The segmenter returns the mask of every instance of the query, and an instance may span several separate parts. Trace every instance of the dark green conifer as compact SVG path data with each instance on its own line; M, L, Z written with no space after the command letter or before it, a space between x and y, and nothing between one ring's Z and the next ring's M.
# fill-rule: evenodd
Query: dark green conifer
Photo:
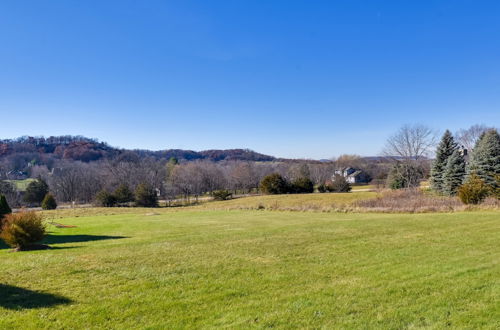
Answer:
M495 191L499 188L497 178L500 174L500 135L496 129L491 129L484 133L477 142L472 154L471 160L467 169L468 175L475 174L480 177L483 181Z
M445 168L447 164L449 158L458 148L457 144L454 139L450 131L447 129L442 138L440 143L437 148L436 153L435 159L432 164L430 180L431 186L435 191L442 193L444 192L444 179L443 177Z
M462 154L459 150L455 150L451 156L449 157L446 165L444 169L443 178L443 193L447 195L456 195L458 189L462 184L465 178L466 171L465 170L466 165L464 158Z
M4 195L0 195L0 228L1 226L1 221L4 216L8 214L12 213L12 211L10 207L7 202L6 198ZM0 229L1 231L1 227Z

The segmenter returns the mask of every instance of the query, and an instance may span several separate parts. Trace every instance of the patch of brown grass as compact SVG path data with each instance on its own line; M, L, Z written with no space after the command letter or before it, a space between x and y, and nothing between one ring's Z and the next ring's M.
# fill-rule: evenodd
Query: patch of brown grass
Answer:
M495 198L490 198L480 205L474 207L463 204L457 197L440 196L425 192L420 189L403 189L401 190L384 190L380 195L375 198L357 201L353 204L361 210L372 212L399 212L412 213L435 212L450 212L471 210L478 209L500 209L500 201Z

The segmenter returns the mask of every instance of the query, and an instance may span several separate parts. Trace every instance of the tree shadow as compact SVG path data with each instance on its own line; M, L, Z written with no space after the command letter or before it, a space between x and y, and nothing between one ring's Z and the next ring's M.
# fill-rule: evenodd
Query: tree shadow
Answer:
M103 240L118 239L129 238L125 236L119 236L97 235L55 235L47 234L41 243L48 244L57 244L72 243L87 242Z
M71 303L70 299L57 295L46 293L38 292L14 286L4 284L0 284L0 306L7 309L19 310L20 309L28 309L50 307L57 305Z
M95 241L104 240L129 238L125 236L119 236L97 235L57 235L47 234L41 243L50 245L51 244L55 244L74 243ZM10 247L0 240L0 249L6 249ZM51 249L60 249L73 248L75 247L51 247Z

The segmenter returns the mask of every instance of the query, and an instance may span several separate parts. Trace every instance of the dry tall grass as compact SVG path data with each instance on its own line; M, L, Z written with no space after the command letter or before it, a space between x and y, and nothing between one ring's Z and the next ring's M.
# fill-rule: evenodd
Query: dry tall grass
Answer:
M500 201L495 198L490 198L480 205L476 206L469 206L464 204L456 197L438 196L424 192L420 189L404 189L402 190L389 190L383 191L380 195L375 198L365 200L361 200L354 202L354 206L358 207L359 209L374 212L407 212L411 213L434 212L445 212L462 211L476 209L500 209Z

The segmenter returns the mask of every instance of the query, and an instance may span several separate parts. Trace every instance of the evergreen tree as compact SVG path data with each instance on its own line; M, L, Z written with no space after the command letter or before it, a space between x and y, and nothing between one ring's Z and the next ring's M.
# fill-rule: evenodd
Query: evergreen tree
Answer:
M24 201L30 204L39 205L40 205L44 198L47 194L49 192L49 188L46 182L44 181L40 178L39 178L34 181L30 182L27 187L26 190L24 197Z
M498 189L498 181L496 178L500 173L500 135L496 129L491 129L484 133L477 142L472 154L471 160L467 169L468 175L475 174L481 178L485 183L491 187L494 191Z
M463 156L461 152L457 149L453 153L448 159L447 163L444 169L443 178L443 192L447 195L455 195L462 184L465 178L466 171L465 170L466 164Z
M435 191L440 192L444 192L443 174L449 158L454 152L458 147L450 131L446 130L436 151L436 157L432 164L430 180L431 186Z
M0 195L0 228L1 226L1 221L4 216L8 214L12 213L12 211L8 204L5 196L4 195ZM1 231L1 227L0 229Z
M135 196L136 206L143 207L158 207L158 200L156 192L154 188L147 184L142 183L138 185L135 192Z
M134 200L134 194L126 184L122 184L115 190L114 195L118 203L124 203L133 202Z
M259 186L261 191L266 194L286 194L289 190L289 184L286 179L281 176L281 175L277 173L272 174L268 175L262 179Z
M117 201L116 197L111 193L104 189L95 195L95 200L97 204L97 205L105 207L113 207L116 205Z
M295 180L291 183L290 192L293 193L313 193L314 191L314 185L312 181L308 178L306 177L302 177Z
M53 210L57 208L57 203L53 195L49 193L47 193L42 202L41 206L43 210Z

